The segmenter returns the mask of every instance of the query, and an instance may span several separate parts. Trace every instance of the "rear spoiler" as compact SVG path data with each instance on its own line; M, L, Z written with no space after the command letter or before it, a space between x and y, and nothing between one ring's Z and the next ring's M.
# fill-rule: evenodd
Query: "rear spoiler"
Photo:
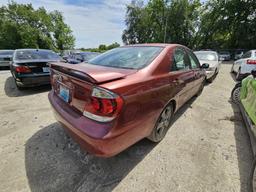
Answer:
M68 75L76 78L79 79L86 81L88 81L92 83L97 83L97 81L92 77L86 73L80 71L76 66L76 65L69 64L60 62L56 63L49 63L50 68L57 71L64 73Z

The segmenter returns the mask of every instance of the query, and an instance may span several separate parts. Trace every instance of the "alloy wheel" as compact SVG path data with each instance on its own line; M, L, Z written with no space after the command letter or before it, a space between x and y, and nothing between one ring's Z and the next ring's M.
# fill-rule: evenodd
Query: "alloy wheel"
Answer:
M240 87L236 87L233 91L232 95L232 99L234 103L239 103L240 99L240 95L241 87L239 86Z
M158 139L162 139L164 136L169 127L173 111L171 106L167 106L162 113L159 119L158 123L156 127L156 135Z

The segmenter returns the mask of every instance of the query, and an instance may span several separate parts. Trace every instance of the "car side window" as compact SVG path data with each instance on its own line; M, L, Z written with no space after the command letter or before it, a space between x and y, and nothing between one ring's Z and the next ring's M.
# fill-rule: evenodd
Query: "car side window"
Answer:
M249 51L245 53L241 58L250 58L251 56L251 51Z
M195 69L200 67L200 64L198 60L194 54L189 51L188 52L189 58L192 70L193 69Z
M172 71L176 71L189 69L190 67L188 59L187 54L182 48L177 48L174 52L172 66Z

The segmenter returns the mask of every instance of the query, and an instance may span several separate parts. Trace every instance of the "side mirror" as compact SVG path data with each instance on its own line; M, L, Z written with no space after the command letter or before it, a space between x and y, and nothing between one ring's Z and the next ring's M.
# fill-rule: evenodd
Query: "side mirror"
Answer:
M205 63L201 65L201 68L205 69L209 68L209 64Z
M219 60L220 61L224 61L224 58L220 57Z

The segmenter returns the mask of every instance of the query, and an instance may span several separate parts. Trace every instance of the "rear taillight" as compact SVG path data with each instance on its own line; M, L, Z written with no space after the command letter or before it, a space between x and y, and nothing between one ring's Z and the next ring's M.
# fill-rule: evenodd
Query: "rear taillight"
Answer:
M247 62L247 64L256 64L256 60L254 60L248 59Z
M16 72L19 73L30 73L31 71L31 69L29 67L25 66L16 66L15 69Z
M90 100L85 104L83 115L89 118L97 121L104 122L112 121L119 113L123 105L123 100L121 97L114 93L102 88L96 87L94 87L92 93Z

